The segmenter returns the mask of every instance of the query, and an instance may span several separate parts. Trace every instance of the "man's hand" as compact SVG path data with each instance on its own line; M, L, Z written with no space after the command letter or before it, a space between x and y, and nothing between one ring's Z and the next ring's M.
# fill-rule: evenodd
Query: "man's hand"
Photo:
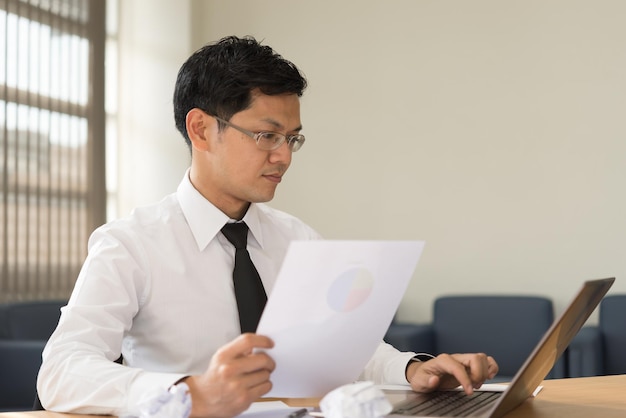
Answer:
M273 348L273 342L267 337L255 334L246 333L238 337L218 350L212 358L208 368L204 374L197 376L190 376L183 381L189 386L192 400L191 417L231 417L239 414L247 409L250 404L269 391L272 385L269 379L271 373L275 367L274 361L265 353L253 353L253 348Z
M431 360L411 363L407 368L407 379L415 392L430 392L439 389L450 389L461 385L466 394L470 395L483 384L485 380L491 379L498 373L498 366L493 358L482 353L476 354L442 354Z

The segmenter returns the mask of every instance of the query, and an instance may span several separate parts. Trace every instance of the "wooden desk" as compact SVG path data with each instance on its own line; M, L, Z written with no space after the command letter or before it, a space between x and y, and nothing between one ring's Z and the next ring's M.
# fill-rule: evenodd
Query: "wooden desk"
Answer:
M626 417L626 375L547 380L542 383L544 389L533 399L529 399L517 408L506 415L506 418L536 417L542 418L547 417L586 418L593 417L611 418Z
M586 418L591 417L614 418L626 418L626 375L547 380L542 383L543 389L535 398L527 400L513 411L506 415L506 418L527 418L531 417L544 418ZM16 412L0 413L0 418L94 418L94 416L84 415L63 414L45 411L33 411L31 412ZM288 404L296 406L307 404L301 400L287 400Z

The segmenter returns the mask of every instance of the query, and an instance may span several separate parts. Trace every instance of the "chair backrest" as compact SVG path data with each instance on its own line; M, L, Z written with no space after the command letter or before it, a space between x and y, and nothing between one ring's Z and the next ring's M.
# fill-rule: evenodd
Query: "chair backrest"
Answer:
M68 303L64 300L35 301L6 303L0 305L0 411L31 410L36 396L36 379L42 360L41 356L44 346L57 325L60 317L60 309Z
M626 373L626 295L608 295L601 301L599 311L599 325L603 339L604 350L604 370L605 374L622 374Z
M499 375L509 378L515 375L554 320L553 302L548 298L531 296L481 295L474 296L464 295L440 297L435 301L433 323L437 353L484 352L494 357L500 368Z
M36 391L36 383L37 375L42 361L41 354L47 341L7 340L0 339L0 411L7 411L28 410L32 409Z
M47 341L57 325L60 317L60 309L68 303L64 300L44 300L40 301L17 302L4 304L2 309L5 323L3 333L3 338L18 340L40 340Z

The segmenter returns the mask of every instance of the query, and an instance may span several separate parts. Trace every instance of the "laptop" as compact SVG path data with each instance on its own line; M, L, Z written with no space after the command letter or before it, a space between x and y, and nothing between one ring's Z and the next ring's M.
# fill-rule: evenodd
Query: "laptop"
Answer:
M518 406L532 394L544 379L575 336L612 285L615 278L586 281L580 290L559 318L555 320L508 386L504 392L475 391L474 395L468 397L463 391L440 391L427 394L418 394L411 391L385 391L386 395L394 409L388 417L420 416L425 417L455 417L464 416L497 418L501 417ZM457 397L461 405L439 409L429 404L436 397Z
M268 299L256 332L268 336L274 341L274 347L265 351L275 360L276 366L271 378L273 387L266 397L283 398L321 397L335 388L357 380L364 367L381 343L415 270L424 246L424 241L364 240L312 240L291 242L275 283L268 293Z

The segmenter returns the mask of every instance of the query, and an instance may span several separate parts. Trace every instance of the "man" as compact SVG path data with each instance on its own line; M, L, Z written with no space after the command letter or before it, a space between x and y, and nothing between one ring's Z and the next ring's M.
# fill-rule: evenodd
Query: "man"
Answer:
M232 279L235 249L221 230L225 224L243 221L249 229L246 245L266 293L270 293L290 240L321 238L315 231L296 218L260 203L270 201L290 164L292 156L303 144L299 99L307 83L296 67L252 38L227 37L196 52L180 68L174 95L175 123L191 150L191 165L176 192L155 205L137 209L128 217L102 226L89 239L89 252L67 307L63 309L59 325L45 348L37 388L44 407L56 411L96 414L136 413L138 402L156 388L187 383L192 401L192 417L227 417L237 415L270 390L273 359L254 348L272 348L273 342L267 337L242 330ZM427 362L411 361L415 353L401 353L383 342L360 377L383 383L409 383L418 392L462 384L467 394L497 373L496 361L483 354L443 355ZM123 365L114 361L122 355Z

